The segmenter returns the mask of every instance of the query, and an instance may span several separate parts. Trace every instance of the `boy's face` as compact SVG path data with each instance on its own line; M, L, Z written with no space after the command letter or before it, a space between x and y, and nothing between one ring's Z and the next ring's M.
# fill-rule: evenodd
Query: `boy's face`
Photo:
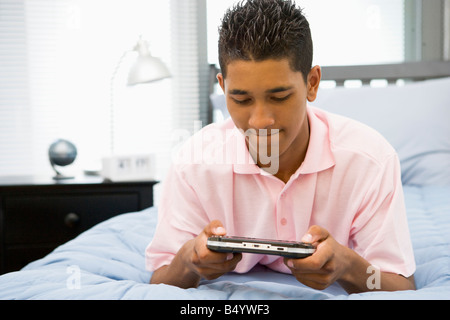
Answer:
M309 129L306 110L306 103L315 99L320 79L320 67L314 67L308 76L308 84L305 84L302 73L293 71L290 66L288 59L274 60L270 59L257 62L253 61L235 60L227 65L227 76L225 80L221 74L217 75L219 82L225 94L228 110L236 126L245 132L252 131L257 133L256 135L246 134L247 142L251 150L252 140L258 145L265 144L270 151L278 152L280 158L292 157L299 160L299 153L305 155L309 139ZM264 131L258 131L266 128L268 136L272 133L271 140L264 136Z

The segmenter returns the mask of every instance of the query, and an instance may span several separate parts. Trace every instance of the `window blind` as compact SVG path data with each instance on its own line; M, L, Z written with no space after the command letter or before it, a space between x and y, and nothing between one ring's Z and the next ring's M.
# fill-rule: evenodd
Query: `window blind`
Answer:
M177 110L174 114L174 122L175 128L192 132L197 128L201 126L196 123L200 120L202 127L208 123L209 84L209 69L207 53L207 34L206 11L206 0L171 0L172 24L172 39L173 51L172 60L174 76L173 94L174 100Z
M109 1L103 0L90 1L84 0L1 0L0 8L0 174L52 174L47 155L49 145L58 138L70 139L78 147L79 155L72 170L81 170L99 162L101 157L109 153L109 109L111 105L111 77L120 57L126 52L125 58L119 68L113 88L116 111L116 149L118 153L170 153L165 148L164 137L169 136L171 125L171 81L165 80L154 84L126 87L126 75L135 55L131 50L141 35L151 43L150 49L153 55L161 57L170 69L170 9L168 3L152 0Z
M28 70L26 40L25 11L25 5L23 1L11 0L0 1L0 172L3 174L10 172L18 172L23 168L29 167L33 164L30 155L32 151L31 136L31 123L29 97L29 87L27 79Z
M178 141L174 141L174 132L180 129L192 132L198 122L207 124L208 94L208 66L206 48L206 0L173 0L169 1L149 0L0 0L0 175L31 174L53 176L48 159L48 148L53 141L60 138L72 141L78 149L78 157L74 164L61 169L64 173L77 174L86 169L99 169L101 157L110 154L110 123L114 122L114 153L119 154L156 153L156 179L163 180ZM152 55L161 58L172 74L172 78L149 84L126 87L127 73L136 56L132 50L140 36L149 42ZM159 186L155 186L155 200L158 201ZM114 108L114 118L110 119L110 106Z
M396 63L405 61L405 35L404 0L349 0L341 1L323 0L319 1L307 0L295 1L302 7L311 27L314 45L314 63L321 65L350 65Z

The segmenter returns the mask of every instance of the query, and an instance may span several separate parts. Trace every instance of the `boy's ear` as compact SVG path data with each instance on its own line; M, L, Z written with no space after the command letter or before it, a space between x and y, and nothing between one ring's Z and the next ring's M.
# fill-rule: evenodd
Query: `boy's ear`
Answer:
M218 73L216 77L217 77L218 82L224 93L225 93L225 87L223 75L222 73Z
M314 66L310 71L308 75L307 92L307 99L310 103L316 99L319 86L321 78L321 70L320 66Z

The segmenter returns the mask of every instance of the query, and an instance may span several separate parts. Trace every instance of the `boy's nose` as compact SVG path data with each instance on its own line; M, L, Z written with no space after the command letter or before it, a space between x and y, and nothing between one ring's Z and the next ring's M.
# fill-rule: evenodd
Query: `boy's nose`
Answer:
M263 105L259 105L254 107L250 116L249 121L249 126L254 129L256 130L263 129L267 129L274 125L275 124L275 120L272 112L268 108Z

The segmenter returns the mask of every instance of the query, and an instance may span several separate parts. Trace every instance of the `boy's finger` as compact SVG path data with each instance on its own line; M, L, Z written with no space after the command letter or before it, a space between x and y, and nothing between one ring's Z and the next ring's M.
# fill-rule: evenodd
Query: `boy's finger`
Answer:
M226 229L224 228L222 223L218 220L215 220L205 227L204 232L205 233L207 237L215 235L220 236L222 236L226 234Z
M306 234L303 236L302 241L303 242L309 243L313 244L321 242L325 240L329 237L329 232L325 229L315 225L310 227Z

